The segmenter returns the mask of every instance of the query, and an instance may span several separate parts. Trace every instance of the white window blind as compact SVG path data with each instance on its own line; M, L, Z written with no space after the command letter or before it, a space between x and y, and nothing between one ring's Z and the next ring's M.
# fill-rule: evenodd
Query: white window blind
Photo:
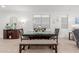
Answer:
M48 28L50 28L50 16L48 15L33 15L33 27L37 27L40 26Z

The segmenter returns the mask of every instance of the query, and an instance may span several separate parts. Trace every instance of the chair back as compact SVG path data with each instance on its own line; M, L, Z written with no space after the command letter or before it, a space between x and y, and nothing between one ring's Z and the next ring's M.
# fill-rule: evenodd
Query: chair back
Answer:
M55 34L58 35L59 33L59 28L56 28L55 30Z

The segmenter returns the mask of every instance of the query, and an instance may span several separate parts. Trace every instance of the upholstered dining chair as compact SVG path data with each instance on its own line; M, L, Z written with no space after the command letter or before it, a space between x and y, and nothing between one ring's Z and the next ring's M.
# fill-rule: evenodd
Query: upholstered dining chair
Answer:
M22 29L20 29L20 33L21 41L23 40L23 36L22 36L24 32L24 30Z
M51 38L51 39L56 40L56 41L58 45L58 38L59 32L59 28L55 28L55 33Z
M55 30L55 35L53 39L56 39L58 44L58 40L59 30L57 27Z
M56 40L58 46L58 38L59 32L59 28L55 28L55 33L54 31L55 35L54 33L53 35L50 39ZM48 47L51 48L51 46Z
M20 29L20 34L22 37L23 32L24 33L23 29Z

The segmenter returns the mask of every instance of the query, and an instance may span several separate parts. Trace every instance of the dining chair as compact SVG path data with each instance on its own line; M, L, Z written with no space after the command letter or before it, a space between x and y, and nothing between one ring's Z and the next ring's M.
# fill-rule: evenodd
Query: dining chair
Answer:
M59 28L55 28L55 33L54 31L55 35L54 33L50 39L56 40L58 46L58 38L59 32ZM48 47L51 48L51 46Z
M59 28L56 28L55 31L55 35L53 39L55 40L56 38L58 44L58 38L59 32Z
M51 39L56 40L56 41L58 45L58 38L59 32L59 28L55 28L55 32L53 33L55 33L51 38Z

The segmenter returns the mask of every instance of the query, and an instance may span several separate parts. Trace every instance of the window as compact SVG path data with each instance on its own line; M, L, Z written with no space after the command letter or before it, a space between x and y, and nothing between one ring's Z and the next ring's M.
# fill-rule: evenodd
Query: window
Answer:
M61 20L61 28L66 29L68 28L68 17L62 17Z
M35 28L39 26L45 27L45 28L49 29L50 27L50 16L48 15L33 15L33 27Z
M75 24L79 24L79 17L76 17L75 20Z

